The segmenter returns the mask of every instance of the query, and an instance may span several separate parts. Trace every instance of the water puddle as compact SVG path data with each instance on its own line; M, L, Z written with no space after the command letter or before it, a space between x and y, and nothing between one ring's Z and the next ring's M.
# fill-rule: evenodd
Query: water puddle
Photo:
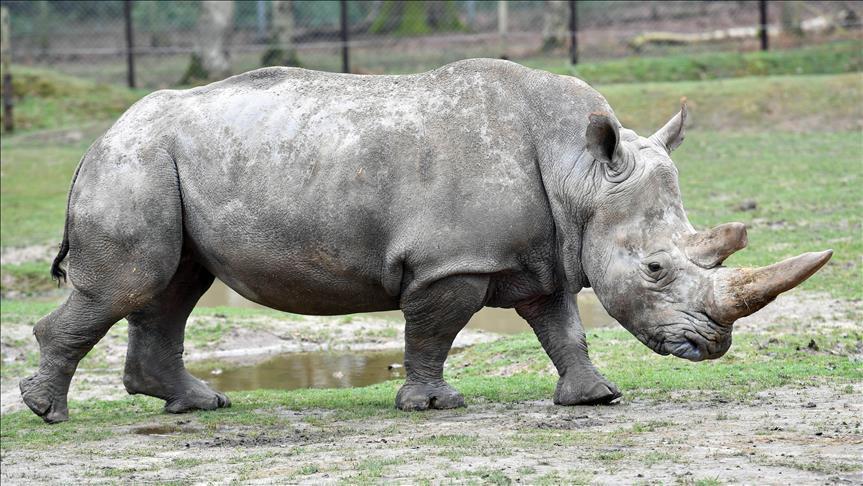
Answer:
M404 378L403 350L373 352L338 352L326 351L283 354L252 365L240 365L228 362L210 363L190 367L190 372L224 392L260 389L338 388L361 387L389 380ZM476 314L467 327L502 334L510 334L529 331L531 327L511 309L485 308ZM201 307L226 306L248 308L264 308L258 304L248 301L218 280L197 304ZM578 301L580 313L586 328L614 326L615 321L606 313L592 292L581 292ZM369 316L401 321L404 315L399 311L363 314Z
M467 327L471 329L478 329L503 334L513 334L530 330L529 325L511 309L484 308L473 316ZM250 301L241 296L217 279L209 290L198 302L198 307L228 306L246 308L266 308ZM589 291L582 291L578 297L579 312L585 328L609 327L615 324L614 319L608 315L594 294ZM364 314L373 317L378 316L390 319L403 320L402 311L388 311Z
M207 382L220 391L229 391L265 389L336 388L360 387L395 379L404 378L403 359L403 351L361 352L323 352L287 353L256 364L247 366L238 366L225 363L214 365L188 367L191 373Z

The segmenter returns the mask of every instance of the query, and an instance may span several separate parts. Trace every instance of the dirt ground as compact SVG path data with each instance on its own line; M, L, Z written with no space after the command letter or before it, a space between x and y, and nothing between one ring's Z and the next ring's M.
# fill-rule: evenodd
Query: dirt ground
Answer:
M863 456L863 387L857 385L851 394L826 387L768 390L751 403L723 403L708 396L682 403L658 403L647 400L625 401L615 406L557 407L545 400L508 406L493 404L472 407L464 411L436 411L422 415L421 420L400 418L350 421L327 421L327 410L281 411L292 423L289 429L261 430L238 426L205 432L194 414L180 418L165 416L150 424L129 429L109 440L63 445L47 451L7 451L3 458L2 479L4 484L103 482L120 475L130 482L178 482L226 484L239 480L261 484L289 482L311 484L342 482L443 483L455 482L510 483L580 483L783 484L822 483L861 484L862 472L850 470Z
M182 416L161 415L146 423L116 427L114 437L54 446L51 451L5 450L2 459L2 484L102 482L261 483L452 483L536 484L545 483L812 484L816 483L863 484L860 462L863 455L863 382L852 386L823 383L803 388L786 387L766 390L753 399L730 402L710 393L689 392L669 401L625 398L615 406L583 407L555 407L550 399L509 405L481 402L463 410L394 415L362 420L338 420L330 410L276 410L289 426L272 427L204 424L196 413ZM189 362L213 358L255 361L276 353L325 349L377 350L399 348L403 337L400 322L355 318L348 321L320 318L292 320L255 316L229 319L233 326L213 342L191 342L186 352ZM861 329L846 304L818 293L785 295L762 312L737 324L738 332L777 333L800 331L799 327ZM94 353L92 369L82 365L74 381L70 399L124 397L120 373L125 346L123 325L117 325ZM6 364L32 351L29 322L2 323L3 360ZM16 377L7 375L2 383L3 414L20 409ZM498 338L488 333L464 332L458 344L464 346ZM210 326L227 316L194 316L192 326Z
M187 364L215 360L239 366L253 364L283 353L323 351L378 351L402 349L404 340L403 323L393 320L356 317L349 320L342 318L308 317L289 319L265 316L237 317L216 314L212 316L194 316L189 319L188 328L213 327L215 321L221 321L227 329L217 339L206 341L204 336L191 339L187 336L184 359ZM74 377L69 395L69 400L104 399L115 399L127 396L122 384L122 372L127 346L125 321L114 327L81 363ZM4 364L19 362L39 349L32 335L32 322L5 321L0 329L0 352ZM27 408L19 397L18 382L26 376L5 372L0 387L3 414ZM497 339L499 335L477 330L464 330L455 340L454 347L464 347Z
M221 323L227 329L215 339L187 334L184 359L189 364L211 360L217 360L236 365L249 365L283 353L319 351L378 351L403 349L404 335L403 323L393 320L356 317L350 319L307 316L298 320L264 316L237 317L216 314L211 316L191 316L188 329L212 327ZM779 297L776 302L754 315L742 319L735 324L736 332L758 333L797 332L803 326L825 329L840 328L852 330L861 328L850 309L853 304L834 299L823 293L796 293ZM126 397L122 383L122 369L126 352L126 326L124 321L114 327L82 362L73 380L69 400L114 399ZM32 335L32 322L5 320L0 327L0 356L4 365L23 361L39 349ZM3 414L25 408L18 391L18 381L26 376L5 372L0 384L0 409ZM454 347L460 348L497 339L500 335L479 330L466 329L457 336ZM553 367L549 363L548 372L554 372Z

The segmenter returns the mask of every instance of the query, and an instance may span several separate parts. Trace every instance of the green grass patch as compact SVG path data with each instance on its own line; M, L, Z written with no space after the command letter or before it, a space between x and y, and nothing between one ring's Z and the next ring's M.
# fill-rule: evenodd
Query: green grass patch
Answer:
M478 481L482 484L498 485L503 486L513 484L513 480L506 474L502 471L488 468L476 468L476 469L452 471L446 474L446 478L468 480L469 483L473 481Z
M860 122L863 117L863 74L855 74L755 77L710 81L658 82L635 84L612 84L596 86L597 90L606 97L622 124L644 136L648 136L664 125L679 108L681 96L688 98L689 124L686 146L690 139L703 135L709 141L716 131L771 135L781 131L810 134L841 131L857 132L858 145Z
M54 310L58 305L54 302L45 302L2 299L0 302L0 315L3 323L9 322L34 324L38 319Z
M805 251L833 248L836 254L830 264L803 286L809 290L826 290L841 298L858 298L863 292L859 255L863 252L863 241L859 238L863 208L863 186L860 168L863 139L857 127L863 114L863 79L859 73L828 76L785 76L697 82L610 85L602 88L624 124L648 134L663 124L674 111L680 94L690 96L693 122L686 143L675 153L685 205L695 226L704 227L735 220L745 222L750 228L750 248L735 255L730 264L763 265ZM62 235L67 193L72 174L89 141L37 144L20 137L4 137L0 218L0 247L59 243ZM3 290L30 293L51 289L53 285L47 272L37 264L4 265ZM741 201L756 200L755 211L739 211Z
M859 41L844 41L794 49L744 53L732 52L693 53L658 57L633 57L603 62L585 62L572 66L559 58L549 59L526 59L522 62L528 66L560 74L575 75L591 83L634 83L666 81L690 81L740 77L793 74L829 74L862 71L863 67L863 50Z
M697 400L703 392L733 400L747 400L766 389L784 386L806 386L828 382L837 386L863 381L863 369L849 358L863 338L861 333L842 331L811 336L780 336L762 343L763 337L745 334L736 336L735 344L724 359L693 364L674 357L658 357L624 330L592 330L590 338L594 360L610 380L616 382L628 398L645 397L660 400ZM225 426L248 426L264 431L282 427L291 428L291 421L278 411L285 409L297 410L324 409L335 411L327 417L333 421L373 418L423 422L430 419L431 414L407 414L393 409L394 397L401 382L390 381L363 388L342 389L264 390L231 393L233 406L228 409L193 414L204 430L216 430ZM551 398L557 377L547 373L530 371L510 376L494 376L502 365L502 355L526 363L530 369L544 368L549 361L532 334L524 333L470 348L450 358L448 380L466 396L469 407L491 402L504 403ZM94 400L70 403L71 422L48 426L29 411L19 411L4 415L0 429L3 449L17 447L35 448L71 441L87 442L126 432L130 426L167 420L161 412L162 400L135 396L111 402ZM589 437L580 431L527 431L517 440L529 444L554 443L576 444L604 440L594 434ZM458 434L423 438L424 444L437 447L456 447L469 452L485 453L480 444ZM633 425L627 433L643 433L668 425L662 422ZM814 338L823 352L813 352L805 345ZM622 433L610 433L606 439L619 444Z
M132 104L146 94L147 90L132 90L117 86L92 82L76 77L64 75L50 70L16 65L12 67L13 79L13 93L15 97L14 117L16 133L37 130L53 129L70 127L95 120L100 120L116 118Z
M25 146L14 147L10 142L2 146L0 198L0 246L22 246L40 244L59 244L62 238L67 195L76 166L88 146L90 141L67 145Z
M47 262L37 262L32 261L19 264L0 265L0 292L2 295L15 294L16 298L25 297L30 297L39 294L52 291L58 288L56 281L52 280L49 274L50 264Z
M863 173L860 169L863 155L863 138L859 132L829 132L816 134L766 133L724 134L692 133L674 155L680 174L680 182L684 203L691 221L698 229L732 221L741 221L748 225L749 247L731 257L726 264L730 266L747 266L766 265L806 251L834 250L834 256L830 263L802 285L802 289L828 291L836 297L855 299L863 295L863 282L860 256L863 252L863 241L860 237L863 226ZM739 205L746 200L756 201L757 208L745 212Z

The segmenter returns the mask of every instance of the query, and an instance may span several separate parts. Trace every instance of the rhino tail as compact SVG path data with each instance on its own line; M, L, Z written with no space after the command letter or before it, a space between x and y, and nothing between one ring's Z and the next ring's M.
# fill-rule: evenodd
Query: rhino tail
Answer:
M64 260L69 250L69 246L68 239L64 231L64 237L60 246L59 252L53 261L50 271L53 279L57 280L58 286L61 284L61 280L65 282L66 280L66 271L61 266L62 261Z
M92 147L84 155L80 161L73 176L71 185L67 199L66 214L64 225L63 239L59 247L59 252L53 261L50 269L50 273L53 279L57 281L58 287L67 280L67 272L60 266L70 250L69 239L69 208L75 184L82 166Z

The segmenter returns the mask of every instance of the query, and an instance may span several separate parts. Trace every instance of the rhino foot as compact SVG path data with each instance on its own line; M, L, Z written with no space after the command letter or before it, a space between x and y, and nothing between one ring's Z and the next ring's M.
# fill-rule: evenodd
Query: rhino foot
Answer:
M558 405L586 405L609 404L619 399L622 395L615 385L597 373L592 375L578 375L571 379L563 375L558 381L554 396L554 403Z
M166 400L165 411L169 413L184 413L196 410L214 410L218 408L229 408L231 404L229 398L224 394L216 391L197 379L196 383L187 387L178 395Z
M49 379L38 373L22 380L19 384L19 388L24 402L32 411L43 419L47 423L52 424L66 421L69 419L66 393L55 393L51 390L59 387L57 386L52 386Z
M415 411L431 409L449 409L463 407L465 406L464 398L458 391L446 383L442 382L438 384L405 384L399 391L396 398L396 408L405 411Z
M196 410L214 410L218 408L228 408L231 404L229 398L224 394L214 390L205 383L183 370L179 379L171 379L164 377L158 380L148 379L137 379L135 375L128 372L124 377L124 384L129 394L142 394L164 399L166 403L164 410L169 413L184 413Z

